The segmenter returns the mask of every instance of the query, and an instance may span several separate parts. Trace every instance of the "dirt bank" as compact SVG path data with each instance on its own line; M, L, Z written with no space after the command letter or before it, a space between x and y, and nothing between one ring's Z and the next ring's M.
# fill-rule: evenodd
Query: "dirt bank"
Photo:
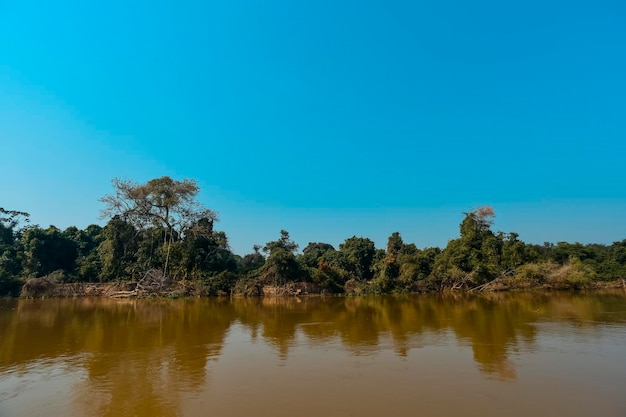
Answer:
M207 296L207 292L203 288L202 284L198 282L188 281L177 282L154 289L147 290L136 282L94 283L58 283L45 278L34 278L28 280L23 286L20 294L21 298L56 298L89 297L130 298L163 297L198 297ZM283 286L264 286L260 294L266 296L294 296L320 294L322 289L312 283L299 282L297 283L289 283ZM245 294L223 294L226 295L237 296Z
M34 278L28 280L23 286L19 297L28 298L57 298L80 297L110 297L121 291L130 291L133 287L133 283L57 283L41 278Z
M90 283L60 283L44 278L29 279L23 286L20 294L21 298L60 298L83 297L133 298L164 297L176 298L181 297L201 297L209 295L201 282L189 281L182 281L171 283L155 288L146 287L136 282ZM599 282L589 283L580 287L573 287L569 285L541 284L524 281L518 282L509 280L498 279L475 288L456 290L460 292L493 292L540 289L561 290L584 289L626 288L626 280L621 280L610 282ZM253 294L233 292L223 296L293 296L318 295L322 293L321 288L315 284L303 282L286 283L282 286L263 286Z

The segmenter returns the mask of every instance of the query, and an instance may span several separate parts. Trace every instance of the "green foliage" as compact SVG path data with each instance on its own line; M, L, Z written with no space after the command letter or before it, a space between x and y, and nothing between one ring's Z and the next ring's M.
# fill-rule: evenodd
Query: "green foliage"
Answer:
M99 245L97 250L101 264L100 280L105 281L137 278L140 272L137 269L137 253L139 245L139 234L136 228L131 224L125 221L119 216L115 216L107 223L102 232L102 241Z
M581 289L588 286L597 279L597 273L588 265L576 257L570 257L564 264L560 264L552 260L548 260L536 263L528 263L521 266L517 269L514 275L510 280L510 285L517 288L544 286L558 289L569 288Z
M165 250L165 260L163 266L163 272L167 274L172 242L179 240L191 229L198 226L203 221L212 225L217 218L216 213L203 207L196 199L199 189L195 181L187 179L178 181L166 176L148 181L145 185L129 181L114 179L113 184L116 194L104 196L101 200L106 206L102 213L106 216L116 215L139 230L146 230L152 228L162 228L165 232L163 243Z
M340 293L344 292L344 286L350 275L344 270L332 265L331 263L324 259L320 259L316 268L308 268L308 274L311 281L321 287L323 291L331 293Z
M271 253L264 264L260 269L260 274L257 276L260 282L267 285L283 285L288 282L301 280L305 275L303 270L292 252L280 248L276 248Z
M279 238L264 245L254 247L254 252L241 257L231 252L225 232L213 230L216 214L198 204L195 199L199 190L194 180L175 181L168 177L161 177L142 184L117 179L113 181L115 193L102 199L107 205L105 213L113 216L103 228L93 224L82 230L72 226L62 231L54 227L26 226L29 214L0 208L0 295L17 293L27 277L53 276L64 281L83 281L140 280L148 271L156 270L169 280L181 285L201 283L207 295L260 295L264 285L279 286L299 281L311 282L325 292L350 294L395 293L483 287L487 284L501 288L521 288L535 286L558 288L585 288L596 282L626 279L626 239L609 245L559 242L537 245L524 243L516 233L494 233L491 228L494 211L489 207L480 207L465 214L459 226L460 237L449 241L445 249L433 248L420 249L413 243L405 244L399 232L391 233L385 249L376 249L373 240L354 236L345 240L336 251L330 243L310 242L299 255L298 246L283 229Z
M367 281L373 278L373 273L372 267L376 250L373 241L367 238L353 236L345 240L345 242L339 245L339 250L342 256L337 260L340 264L338 266L347 271L358 281Z
M0 230L7 230L13 233L18 231L17 226L21 223L29 223L29 214L25 212L4 209L3 207L0 207Z
M180 271L181 275L186 278L205 273L214 274L226 271L233 272L237 271L239 265L236 259L230 250L228 244L228 240L224 232L213 230L213 222L206 218L202 218L186 232L184 240L177 242L175 247L181 252L178 255L172 254L171 267L172 271Z
M102 214L107 217L118 215L139 229L143 229L147 227L165 227L170 233L174 231L180 236L190 227L200 219L205 218L212 222L216 220L216 213L202 207L195 199L200 189L194 180L186 179L178 181L165 176L151 180L144 184L139 184L129 180L112 179L115 194L104 196L99 200L107 205Z
M588 266L583 263L579 258L571 257L567 263L554 271L548 276L548 283L549 283L557 287L576 288L576 289L583 288L592 282L596 277L596 273Z
M78 247L77 243L66 236L57 227L51 226L47 229L42 229L37 226L26 229L21 238L23 248L24 268L24 274L30 277L40 277L57 270L61 270L68 274L73 272L76 265L76 261L78 256Z
M20 288L23 283L19 278L23 272L23 266L21 261L23 250L21 239L23 228L19 227L20 223L28 223L28 213L0 208L0 296L18 294Z
M260 284L254 277L248 276L244 276L246 277L241 277L237 280L232 288L231 292L233 295L249 297L254 296L258 296L262 294L262 289Z
M499 234L500 239L503 241L501 251L502 251L501 258L501 266L507 271L512 271L527 262L530 258L525 244L517 238L520 236L516 233L510 233L507 235Z
M489 229L492 223L490 219L495 215L492 208L482 207L466 214L460 226L461 238L450 241L445 249L435 260L429 280L438 289L453 288L464 288L475 287L500 277L510 277L517 273L516 271L524 265L542 258L547 259L554 254L553 246L547 244L543 246L529 246L520 241L516 233L505 234L501 232L495 234ZM530 273L533 271L529 270L521 273Z
M331 244L316 242L310 242L304 250L302 254L299 258L300 262L305 266L311 268L316 268L318 265L320 260L328 254L336 251Z
M573 258L580 260L584 265L595 272L595 280L606 281L612 281L626 278L626 241L614 242L611 246L596 244L583 245L579 243L574 243L560 242L556 245L549 243L542 245L526 245L528 255L526 262L538 262L552 261L561 265L565 265Z
M550 260L549 261L537 263L530 263L522 265L515 271L514 278L518 283L527 283L531 286L543 284L547 281L549 276L561 266Z
M242 274L246 274L251 271L255 270L262 267L265 262L265 257L259 253L261 247L255 244L254 248L254 253L248 254L244 256L241 260L240 267L240 271Z
M283 285L287 283L305 279L308 275L305 268L300 265L294 253L297 249L298 245L291 240L287 231L281 230L279 239L275 241L267 242L263 249L264 252L269 253L268 257L260 268L253 273L257 280L261 285L269 285L276 286Z
M238 279L238 277L235 273L228 271L223 271L214 275L204 274L201 280L207 295L212 296L225 296L230 295L231 291Z
M285 229L280 231L281 236L278 240L269 242L263 247L263 251L270 254L275 251L283 251L293 253L297 250L298 246L294 241L290 239L289 234Z
M382 294L397 290L397 283L400 273L401 265L398 258L404 246L403 240L398 232L395 232L388 238L387 249L386 253L382 253L378 256L374 256L379 259L373 264L374 275L374 279L371 284L373 292Z
M74 243L77 249L76 267L72 275L75 280L91 282L97 281L101 270L101 263L96 250L103 240L102 234L103 228L98 225L90 225L84 231L72 226L63 231L63 235Z
M395 286L397 292L411 292L427 290L429 284L426 280L431 274L437 257L442 251L438 248L427 248L420 250L411 245L407 245L401 250L398 258L398 262L400 266L398 275Z

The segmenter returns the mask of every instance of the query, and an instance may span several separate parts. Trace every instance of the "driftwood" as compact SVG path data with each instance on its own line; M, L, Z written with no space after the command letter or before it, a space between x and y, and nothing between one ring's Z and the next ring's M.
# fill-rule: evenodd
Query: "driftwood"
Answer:
M441 287L441 291L446 290L453 291L466 289L469 285L473 277L473 273L468 273L463 276L447 282L442 282ZM446 287L446 284L451 285L448 287Z
M144 297L170 295L172 280L161 270L154 269L148 271L141 280L137 282L135 289L128 291L118 291L108 295L112 298L121 298Z
M485 290L489 285L494 283L497 279L496 277L496 279L472 288L467 291L470 292L476 291L481 292Z
M109 295L110 298L131 298L137 296L137 292L134 290L130 291L118 291Z

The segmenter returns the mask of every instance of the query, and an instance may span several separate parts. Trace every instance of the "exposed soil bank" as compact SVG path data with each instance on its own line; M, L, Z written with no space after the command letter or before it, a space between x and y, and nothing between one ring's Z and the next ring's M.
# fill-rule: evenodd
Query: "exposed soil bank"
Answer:
M23 298L55 298L78 297L110 297L121 291L128 291L133 288L133 284L124 282L116 283L56 283L40 278L34 278L28 280L23 286L20 295Z
M31 278L23 285L20 294L20 298L61 298L84 297L133 298L160 297L202 297L208 295L202 283L197 281L183 281L163 283L157 286L147 286L140 282L119 282L97 283L84 282L64 283L56 281L47 277L41 278ZM322 294L322 289L317 285L306 282L293 282L280 286L264 286L257 289L256 294L262 296L292 296ZM230 294L223 293L222 296L244 296L246 295L234 292Z
M198 297L207 296L200 282L184 281L173 283L166 287L151 291L139 290L136 282L92 283L58 283L42 278L34 278L27 281L23 286L20 294L21 298L61 298L84 297L134 298L157 297ZM557 290L582 289L626 288L626 280L621 280L610 282L595 282L579 287L574 287L570 285L540 284L529 282L511 282L506 280L498 279L479 287L454 290L460 292L489 292L534 289L548 289ZM300 282L286 284L282 286L264 286L260 288L257 295L264 296L296 296L321 294L323 292L320 287L312 283ZM245 296L245 294L231 293L223 296Z

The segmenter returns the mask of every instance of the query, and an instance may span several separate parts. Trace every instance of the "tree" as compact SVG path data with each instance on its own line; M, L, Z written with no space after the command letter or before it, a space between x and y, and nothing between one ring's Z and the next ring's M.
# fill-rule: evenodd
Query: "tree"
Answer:
M61 270L70 275L74 270L78 254L78 248L76 243L64 235L58 228L51 226L47 229L42 229L36 226L27 229L23 234L21 238L24 250L24 268L27 275L34 277L41 277L49 274L57 270Z
M116 194L107 195L99 200L107 205L103 211L103 217L119 215L123 221L128 222L140 230L150 227L162 227L165 231L163 244L166 248L166 258L163 273L167 273L169 257L172 242L181 239L184 233L203 219L211 223L217 220L217 214L203 207L196 199L199 188L194 180L186 179L178 181L165 176L160 178L153 179L144 184L140 184L127 180L113 179L112 183Z
M21 222L28 223L29 221L29 213L19 211L11 210L7 210L1 207L0 208L0 226L4 229L14 230Z
M18 278L22 271L22 265L19 259L21 251L21 236L23 229L19 227L20 223L28 223L29 214L24 212L4 209L0 207L0 295L4 295L8 293L14 293L18 292L20 285Z
M263 249L264 252L269 252L269 256L261 269L259 279L260 283L268 283L275 286L284 284L289 281L295 281L302 276L302 270L294 254L298 246L293 240L291 240L287 231L281 230L281 237L276 241L267 242Z
M190 277L196 274L205 272L213 275L226 271L231 272L235 272L238 266L238 262L230 250L226 233L212 230L212 223L203 218L198 224L189 229L182 244L182 265Z
M486 206L477 208L467 213L460 225L460 231L461 237L450 241L444 251L437 256L431 275L431 282L441 289L448 288L459 288L481 284L493 278L499 273L499 269L502 251L502 237L495 236L490 229L494 215L493 208Z
M265 258L259 251L262 247L259 245L254 245L253 248L254 252L250 254L246 254L241 260L241 272L244 273L257 269L263 266L265 262Z
M371 267L373 262L376 251L374 242L368 238L364 238L354 236L345 240L339 247L344 263L341 267L351 273L354 278L358 281L366 281L371 279L373 275Z
M326 254L330 252L334 252L335 250L333 246L327 243L317 242L310 242L303 250L300 260L302 264L308 267L313 268L317 267L321 258Z
M286 230L280 230L281 237L276 241L269 242L263 247L263 251L270 254L274 251L279 250L283 250L293 254L297 250L298 246L294 241L290 239L289 234Z
M383 256L379 261L375 263L374 268L376 272L373 284L376 292L386 293L395 288L397 279L399 278L400 272L400 263L397 258L405 245L399 232L394 232L388 239L387 249Z
M102 234L102 240L97 249L100 261L102 265L100 275L100 281L106 281L133 276L133 268L136 264L137 251L138 247L138 234L136 228L116 215L107 224L103 229Z
M101 235L103 228L98 225L93 224L88 226L85 230L81 230L74 226L69 227L61 233L67 238L74 242L77 248L78 254L76 261L76 267L74 273L80 281L87 281L91 282L97 278L101 270L100 259L98 255L97 249L103 238Z
M507 273L529 261L526 248L524 243L518 239L519 235L516 233L512 232L503 237L502 254L501 264L504 271Z

